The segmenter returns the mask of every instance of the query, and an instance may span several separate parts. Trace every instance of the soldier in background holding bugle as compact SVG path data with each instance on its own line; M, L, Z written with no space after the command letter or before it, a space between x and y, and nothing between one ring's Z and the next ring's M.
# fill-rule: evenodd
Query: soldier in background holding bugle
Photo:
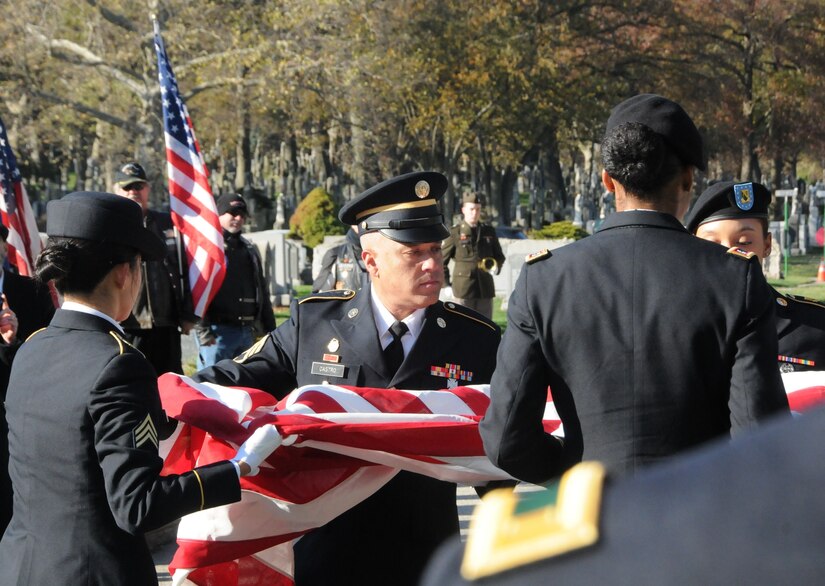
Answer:
M445 275L445 284L452 287L452 293L455 301L480 313L489 319L492 319L495 290L493 274L499 274L505 258L493 227L480 222L482 204L481 195L475 192L465 193L462 199L462 208L463 220L451 228L450 235L444 242L442 247ZM454 270L451 283L448 265L450 258L454 259Z

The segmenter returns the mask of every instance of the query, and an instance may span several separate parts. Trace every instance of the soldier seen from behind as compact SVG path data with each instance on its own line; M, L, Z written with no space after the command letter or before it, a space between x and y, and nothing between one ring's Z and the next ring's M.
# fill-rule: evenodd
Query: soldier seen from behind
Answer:
M641 94L622 102L611 112L602 144L603 180L606 190L615 193L617 209L593 235L553 251L537 252L526 261L509 302L508 321L491 386L491 404L479 427L485 449L492 462L521 480L538 483L547 481L581 459L601 461L614 474L628 474L716 437L740 434L774 414L789 412L787 399L776 365L775 299L756 259L693 237L680 222L691 200L695 168L706 169L702 138L690 117L679 104L657 95ZM563 440L546 433L541 424L549 387L565 431Z

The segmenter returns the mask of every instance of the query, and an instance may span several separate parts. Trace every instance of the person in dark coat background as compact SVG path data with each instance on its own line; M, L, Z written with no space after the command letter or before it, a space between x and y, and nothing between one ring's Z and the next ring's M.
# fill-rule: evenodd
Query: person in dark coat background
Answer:
M364 287L369 281L369 275L361 257L362 250L356 225L348 230L343 243L329 249L324 255L319 273L313 282L312 287L312 293L321 291L347 289L357 291Z
M158 441L173 430L160 405L155 370L142 354L126 342L118 322L129 314L141 285L141 257L151 260L164 255L164 242L143 227L140 206L112 193L78 192L48 203L47 231L52 239L38 258L36 268L39 281L53 280L65 301L46 328L35 333L20 349L13 364L6 405L9 430L10 472L14 488L13 517L0 542L0 584L6 586L42 584L59 585L144 585L157 583L154 564L142 534L189 513L240 499L239 476L256 472L262 460L279 445L280 437L272 425L257 428L231 461L220 461L180 475L159 476L163 463L158 454Z
M267 333L275 328L275 318L270 298L268 283L264 277L261 257L256 246L240 234L249 213L244 198L237 194L224 194L217 200L217 210L223 231L226 272L222 285L211 302L205 314L195 329L195 339L198 351L197 364L198 369L210 366L223 359L237 356L254 342L255 336Z
M5 415L4 403L13 359L21 345L34 331L47 326L55 311L55 307L47 287L40 285L34 280L5 269L7 250L8 229L0 223L0 290L2 297L0 312L0 536L7 526L12 514L12 491L11 480L8 474L8 432Z
M132 312L122 323L130 343L143 353L159 374L166 372L183 373L182 364L181 333L189 334L197 321L194 311L182 238L176 231L169 213L148 208L151 188L145 169L139 164L132 161L124 164L118 169L115 177L114 192L139 204L144 214L144 226L166 243L166 254L161 258L143 263L143 285Z
M772 241L768 226L768 209L771 199L770 191L764 186L756 182L721 181L709 186L699 197L685 218L687 229L701 238L720 244L728 248L736 248L755 255L760 262L770 254ZM778 367L784 373L825 370L825 305L817 301L799 296L782 294L771 288L776 305L776 320L778 340Z
M612 110L602 144L603 180L606 189L616 194L617 209L593 235L553 251L538 252L524 264L508 306L508 321L491 386L491 404L479 426L485 450L493 463L522 480L541 484L581 459L602 461L613 474L628 474L711 439L741 433L773 414L788 413L788 402L776 365L775 301L757 260L694 237L680 224L692 195L694 168L706 168L702 138L690 117L679 105L658 95L644 94L626 100ZM563 441L545 432L542 423L548 385L564 427Z
M440 243L448 232L436 204L447 189L447 178L436 172L417 172L390 179L367 190L342 208L339 217L344 224L358 225L371 284L359 291L345 290L315 293L292 304L289 320L236 359L223 361L194 375L194 380L259 388L281 398L300 385L325 383L379 388L434 389L488 382L495 365L495 354L500 338L499 328L481 315L459 305L437 301L444 277ZM459 539L455 484L403 471L372 496L325 525L305 535L295 545L295 586L327 585L415 585L430 555L444 539Z

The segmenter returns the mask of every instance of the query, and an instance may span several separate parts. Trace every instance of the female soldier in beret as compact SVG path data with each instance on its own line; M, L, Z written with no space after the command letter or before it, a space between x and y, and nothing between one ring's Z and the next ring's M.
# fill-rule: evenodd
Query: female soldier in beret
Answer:
M74 193L48 204L48 232L52 240L37 260L37 278L53 282L65 300L48 327L37 332L20 348L13 366L6 404L9 427L10 473L14 488L14 514L0 544L0 582L5 586L29 584L148 585L158 581L143 532L198 510L240 500L239 475L250 474L280 441L273 426L258 428L233 459L201 467L181 475L159 476L163 463L158 454L158 441L168 423L160 405L155 372L144 356L124 341L119 322L128 316L141 285L141 258L158 258L165 252L163 242L143 227L140 207L130 200L106 193Z
M767 188L756 182L723 181L712 184L699 197L686 217L686 227L698 237L755 255L762 261L771 251L772 239L768 227L768 206L771 200L771 194ZM784 295L773 289L776 306L779 370L783 372L825 370L825 305L814 300L792 295Z

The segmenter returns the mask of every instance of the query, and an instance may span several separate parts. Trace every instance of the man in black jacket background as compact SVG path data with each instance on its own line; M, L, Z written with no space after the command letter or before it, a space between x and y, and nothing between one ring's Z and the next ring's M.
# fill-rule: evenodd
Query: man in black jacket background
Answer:
M210 366L223 359L237 356L254 342L256 333L267 333L275 328L275 318L270 299L268 284L264 278L261 257L256 247L241 235L242 228L248 215L247 205L243 197L237 194L224 194L217 200L217 209L223 232L226 261L226 273L222 284L209 306L195 332L195 338L198 349L197 368L201 369Z
M169 213L149 209L150 185L144 168L136 162L126 162L116 173L114 192L140 204L144 214L144 225L164 241L167 247L166 257L160 260L142 262L143 278L142 289L129 318L122 324L130 342L142 352L154 367L157 373L170 372L182 373L181 333L188 334L198 319L194 314L186 261L181 237L175 230Z

